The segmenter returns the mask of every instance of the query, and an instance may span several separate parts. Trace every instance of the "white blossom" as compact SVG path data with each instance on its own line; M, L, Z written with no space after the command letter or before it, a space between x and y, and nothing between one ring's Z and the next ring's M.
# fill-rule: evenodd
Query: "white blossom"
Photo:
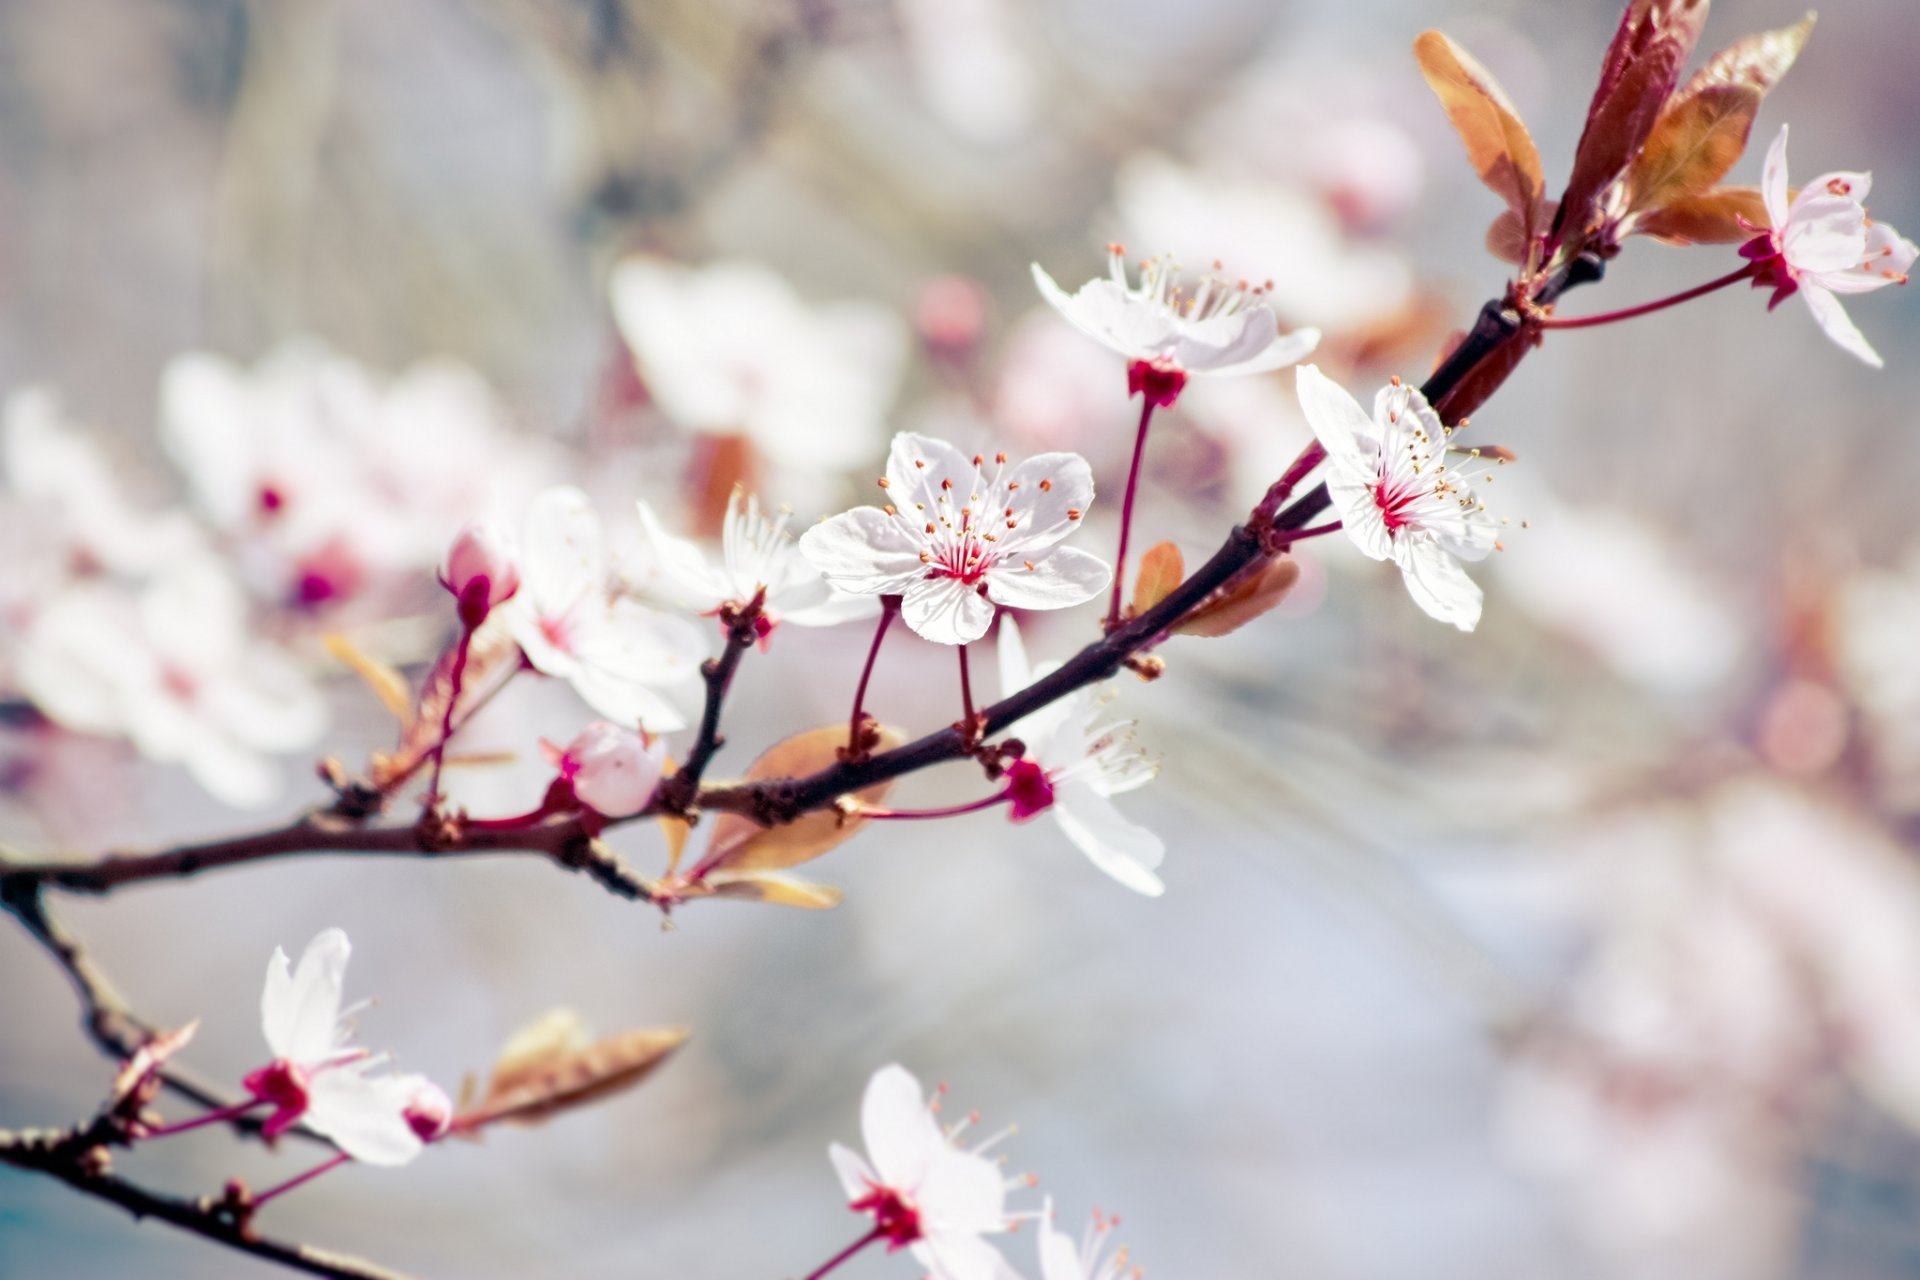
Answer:
M850 593L902 596L902 615L915 632L938 643L966 644L986 634L997 607L1051 609L1075 606L1097 595L1111 581L1111 569L1095 555L1058 544L1079 525L1093 498L1093 479L1086 461L1074 454L1048 452L1010 467L1005 455L969 457L945 441L903 432L895 437L882 485L889 500L884 508L860 507L822 522L801 536L800 551L836 586Z
M643 255L625 260L613 272L610 287L613 314L648 390L668 416L687 430L713 434L744 434L780 471L842 472L871 456L883 437L885 415L897 391L906 352L906 331L898 317L872 303L843 303L809 306L780 275L753 263L721 262L697 270Z
M1012 817L1018 822L1047 811L1068 838L1095 866L1127 887L1148 896L1160 896L1165 887L1154 871L1164 859L1165 844L1156 834L1122 817L1110 797L1143 786L1157 774L1157 765L1132 742L1132 722L1111 724L1101 721L1104 696L1099 685L1078 690L1026 716L1010 730L1024 743L1027 753L1008 770ZM1001 621L997 651L1002 697L1010 696L1054 668L1031 668L1018 627L1010 617Z
M1763 170L1762 195L1772 229L1742 250L1747 256L1761 260L1759 283L1775 285L1774 306L1791 292L1801 292L1821 329L1839 346L1877 369L1885 363L1845 313L1836 295L1870 292L1893 284L1904 284L1920 248L1887 225L1871 220L1864 203L1872 185L1869 173L1835 172L1818 176L1790 200L1786 160L1788 127L1784 124L1768 152Z
M1079 330L1131 360L1165 364L1186 374L1253 374L1291 365L1311 353L1319 341L1319 331L1309 328L1282 335L1276 314L1264 300L1264 286L1231 285L1211 276L1203 277L1190 295L1186 292L1178 269L1168 257L1146 262L1137 285L1129 283L1123 247L1110 245L1109 278L1092 280L1069 296L1036 262L1032 274L1042 296Z
M128 738L143 755L158 761L183 764L209 792L232 806L253 807L268 803L279 790L279 771L263 756L311 747L326 726L325 705L308 676L283 652L250 636L244 596L219 563L203 556L173 566L138 593L104 582L78 585L59 595L38 615L22 643L17 672L24 693L55 722L76 731Z
M695 542L670 534L647 502L638 503L642 531L654 559L654 578L649 584L678 606L708 615L727 605L743 606L764 590L762 616L772 625L825 626L871 616L879 609L876 598L836 590L799 551L787 529L788 513L770 519L761 509L756 498L737 489L729 497L722 531L721 558L716 565Z
M528 662L543 674L567 681L590 707L616 724L662 732L685 726L685 716L655 690L682 684L694 677L704 651L701 634L690 621L653 610L616 591L601 520L583 492L559 485L537 496L528 513L522 543L524 555L520 589L500 610Z
M913 1075L897 1064L876 1071L864 1094L861 1125L868 1158L838 1143L830 1145L829 1156L854 1211L874 1214L877 1229L891 1250L907 1248L935 1280L1004 1280L1011 1272L1002 1255L981 1237L1006 1231L1011 1223L1005 1204L1007 1184L998 1164L983 1154L999 1137L967 1150L956 1144L960 1126L950 1131L942 1127Z
M1431 616L1469 632L1478 624L1482 605L1482 593L1460 564L1485 558L1494 548L1498 526L1473 493L1471 476L1448 460L1450 429L1444 426L1420 392L1396 379L1377 394L1372 417L1343 389L1310 364L1297 370L1297 389L1304 413L1327 454L1327 487L1346 533L1367 557L1396 563L1415 602Z
M300 1122L332 1141L346 1154L366 1164L394 1166L411 1162L434 1135L434 1120L446 1114L445 1095L421 1075L374 1074L382 1059L349 1044L351 1025L341 1011L344 972L351 950L346 933L331 927L313 938L290 973L287 954L277 947L269 962L261 1004L262 1027L274 1061L249 1076L245 1085L255 1097L275 1107L263 1128L272 1137Z

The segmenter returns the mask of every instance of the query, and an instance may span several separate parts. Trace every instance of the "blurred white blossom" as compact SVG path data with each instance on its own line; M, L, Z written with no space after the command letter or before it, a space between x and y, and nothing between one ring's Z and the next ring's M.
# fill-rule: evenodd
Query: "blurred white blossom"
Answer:
M174 564L138 592L106 583L79 584L49 601L24 638L18 661L18 677L26 696L55 722L75 731L127 738L148 759L183 765L214 796L238 808L265 805L279 792L280 772L267 755L294 752L315 744L328 719L318 691L305 673L285 652L250 635L247 601L222 564L206 556Z
M683 684L695 676L706 649L700 631L690 620L654 610L625 595L614 577L601 519L584 493L561 485L542 492L529 508L521 544L524 552L520 590L499 609L528 663L541 673L568 682L590 707L618 725L664 732L685 726L685 715L657 691Z

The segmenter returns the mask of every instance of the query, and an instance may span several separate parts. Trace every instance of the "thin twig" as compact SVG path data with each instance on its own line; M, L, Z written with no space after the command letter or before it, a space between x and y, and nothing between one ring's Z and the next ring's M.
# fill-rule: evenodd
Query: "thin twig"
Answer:
M244 1253L312 1275L345 1280L409 1280L404 1274L343 1254L260 1236L214 1202L189 1200L156 1193L116 1175L106 1165L106 1147L89 1142L87 1129L0 1131L0 1163L24 1170L49 1175L84 1193L123 1207L137 1219L151 1217Z

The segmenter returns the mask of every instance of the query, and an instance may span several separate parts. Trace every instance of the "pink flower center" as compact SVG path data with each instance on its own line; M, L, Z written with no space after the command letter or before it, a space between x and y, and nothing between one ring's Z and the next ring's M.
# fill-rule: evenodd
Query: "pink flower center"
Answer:
M277 1137L293 1125L307 1109L310 1101L308 1073L302 1068L286 1060L276 1060L244 1078L243 1085L253 1096L272 1105L275 1112L263 1123L262 1132L269 1138Z
M917 1211L898 1191L869 1182L870 1193L851 1202L850 1207L857 1212L872 1212L875 1218L875 1229L888 1243L889 1253L922 1239L922 1232Z
M1007 795L1010 802L1012 821L1025 821L1051 807L1054 802L1054 788L1044 769L1031 759L1022 758L1015 761L1007 771Z
M286 501L284 493L275 484L265 483L260 488L257 495L257 502L261 513L270 515L277 513L282 509Z
M1385 526L1390 535L1411 523L1412 519L1408 510L1421 494L1419 490L1403 485L1395 486L1391 481L1383 480L1376 485L1374 496Z

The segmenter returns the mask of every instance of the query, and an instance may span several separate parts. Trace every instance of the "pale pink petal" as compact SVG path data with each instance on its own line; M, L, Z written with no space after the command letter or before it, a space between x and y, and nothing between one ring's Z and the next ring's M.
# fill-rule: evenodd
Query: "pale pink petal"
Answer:
M996 1249L974 1234L932 1234L913 1247L914 1256L928 1268L934 1280L1004 1280L1009 1270L1005 1260Z
M1019 511L1017 528L998 532L999 545L1008 558L1016 558L1027 549L1050 547L1077 530L1094 499L1094 483L1090 466L1078 453L1052 452L1033 456L1013 466L1003 477L1009 489L1009 502Z
M1317 350L1322 335L1318 328L1304 327L1292 331L1275 340L1269 340L1268 344L1252 358L1202 371L1221 376L1254 374L1276 370L1296 364Z
M1769 149L1763 167L1761 193L1771 226L1777 232L1786 225L1789 209L1789 192L1786 153L1789 129L1784 123Z
M1386 526L1377 496L1379 485L1378 474L1349 463L1329 466L1325 482L1331 499L1342 521L1342 528L1357 547L1372 560L1385 561L1393 558L1393 536Z
M1330 458L1359 463L1364 470L1377 471L1376 455L1378 436L1374 421L1348 392L1313 365L1302 365L1296 371L1296 391L1308 422Z
M535 613L564 614L572 605L606 588L607 562L601 521L585 493L569 486L555 486L536 496L526 517L524 570L522 591Z

